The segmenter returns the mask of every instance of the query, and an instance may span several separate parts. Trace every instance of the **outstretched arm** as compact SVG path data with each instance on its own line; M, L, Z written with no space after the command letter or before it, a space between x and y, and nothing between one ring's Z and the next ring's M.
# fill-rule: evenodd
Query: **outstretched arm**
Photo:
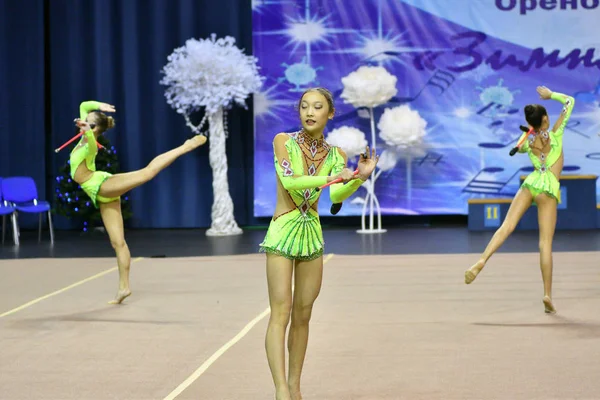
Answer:
M573 97L556 92L552 92L551 90L544 86L540 86L536 88L536 90L541 98L546 100L551 99L561 102L564 106L560 116L556 122L552 130L556 136L560 137L564 134L564 129L569 120L575 103L575 99Z
M101 103L96 101L85 101L80 104L80 120L85 121L89 113L100 109Z
M90 112L98 110L106 112L114 112L116 111L114 106L110 104L96 101L85 101L80 104L80 120L84 122L86 121L86 119ZM102 147L96 140L95 136L93 132L90 127L87 127L84 135L87 139L88 143L90 143L89 150L91 154L97 154L97 148ZM92 150L92 146L94 149Z
M358 177L345 184L343 183L337 183L330 186L330 198L333 203L341 203L353 194L364 182L363 180ZM332 175L337 175L347 166L347 155L340 147L336 148L337 152L336 164L334 166L332 170Z
M552 131L557 135L561 135L564 133L564 129L570 118L573 109L575 104L575 100L573 97L556 92L552 92L551 97L549 98L560 102L564 105L560 116L554 125Z
M291 190L314 189L327 183L334 179L334 178L327 176L316 176L298 175L293 171L288 150L286 144L289 140L293 140L286 133L281 133L276 135L273 144L275 156L275 165L278 176L283 186L287 191Z

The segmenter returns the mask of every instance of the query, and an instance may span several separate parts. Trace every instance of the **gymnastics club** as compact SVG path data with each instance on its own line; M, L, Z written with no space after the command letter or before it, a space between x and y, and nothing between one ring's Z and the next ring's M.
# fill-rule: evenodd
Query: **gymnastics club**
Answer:
M330 213L333 215L335 215L341 210L342 206L343 203L333 203L330 209Z
M334 180L321 186L316 188L316 192L317 191L321 190L329 186L343 181L343 179L342 178L338 178ZM358 174L359 170L357 168L353 173L354 176Z
M333 203L330 209L330 214L335 215L341 210L342 206L343 203ZM317 192L318 191L336 183L343 181L343 179L342 178L338 178L320 187L316 188ZM358 174L359 171L357 167L353 174L354 176Z
M84 132L82 131L81 131L73 137L61 146L59 148L55 149L55 153L57 153L74 141L78 138L82 136ZM104 148L101 144L97 142L98 148ZM95 126L95 124L90 124L90 127L93 129Z
M510 156L514 156L527 137L534 132L534 128L528 128L520 124L520 128L523 132L527 133L518 143L509 153Z

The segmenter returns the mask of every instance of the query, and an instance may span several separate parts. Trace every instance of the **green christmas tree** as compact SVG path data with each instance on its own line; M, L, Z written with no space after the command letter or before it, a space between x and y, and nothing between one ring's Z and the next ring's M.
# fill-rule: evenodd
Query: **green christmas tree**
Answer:
M56 178L58 186L55 191L55 213L77 221L84 232L85 231L92 230L95 226L102 226L100 210L95 208L87 194L81 188L81 186L71 179L70 172L70 163L68 159L65 164L60 170L60 175ZM104 135L100 135L97 140L105 149L99 148L95 163L98 171L104 171L115 174L120 172L118 159L116 150ZM131 217L132 213L129 199L126 195L121 197L121 208L124 221Z

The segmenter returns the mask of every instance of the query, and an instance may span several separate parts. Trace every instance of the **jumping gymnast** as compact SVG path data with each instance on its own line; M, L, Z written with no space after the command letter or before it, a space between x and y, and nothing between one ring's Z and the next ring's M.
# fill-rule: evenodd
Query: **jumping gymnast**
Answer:
M184 144L155 158L144 168L133 172L123 173L113 175L104 171L96 171L95 160L98 151L96 138L114 126L114 119L102 112L115 112L114 106L94 101L87 101L80 104L80 119L76 120L78 126L85 132L81 139L70 155L70 172L72 179L80 185L85 193L89 196L94 206L100 209L102 219L112 246L116 252L119 274L119 287L116 297L110 304L119 304L131 294L129 279L130 263L130 253L124 238L124 230L121 209L120 196L152 179L161 171L182 155L200 146L206 142L206 136L199 135L187 140ZM92 130L90 123L95 125Z
M490 257L495 253L514 230L517 224L527 209L534 203L538 206L540 264L544 288L543 302L546 313L556 313L552 300L551 292L552 286L552 243L555 230L557 214L557 203L560 203L560 187L558 179L562 171L564 162L563 147L563 138L564 130L572 112L575 102L573 97L551 91L543 86L536 89L542 99L552 99L563 103L562 112L551 131L548 131L550 124L547 112L543 106L536 104L527 105L524 110L526 120L534 132L523 144L519 149L520 153L527 153L535 169L525 180L512 202L505 219L490 241L478 262L465 272L465 283L470 284L481 271Z
M273 142L275 167L277 174L277 202L274 214L265 238L261 245L261 250L267 253L267 279L271 313L265 340L266 352L278 400L301 400L300 379L308 342L309 323L313 305L320 291L322 281L323 261L323 240L317 205L321 192L315 189L338 178L342 178L342 183L331 184L330 196L333 203L340 203L354 193L372 173L378 161L374 151L371 156L368 146L365 154L361 155L358 165L358 175L346 167L347 156L340 148L328 146L322 134L328 119L332 119L335 111L331 93L322 87L305 91L299 100L299 108L302 130L291 134L283 133L276 135ZM285 332L292 314L288 340L289 362L289 373L287 381L285 374ZM294 272L295 288L292 295L292 276Z

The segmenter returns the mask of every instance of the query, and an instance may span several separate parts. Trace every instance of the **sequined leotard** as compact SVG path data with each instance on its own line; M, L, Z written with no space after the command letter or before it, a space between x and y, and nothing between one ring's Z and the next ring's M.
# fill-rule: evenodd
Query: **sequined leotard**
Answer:
M564 105L560 116L554 127L554 129L548 132L543 131L530 136L519 149L519 153L527 153L535 169L523 182L522 187L527 188L532 194L534 199L539 193L544 193L556 199L560 204L560 185L558 179L551 170L552 166L563 157L563 136L565 127L568 122L572 112L575 102L574 98L557 92L552 92L551 99L561 102ZM550 149L547 154L541 149L532 147L537 136L541 136L542 142L550 140Z
M280 188L293 201L295 208L279 213L273 217L264 240L260 246L261 251L277 254L290 259L307 260L316 259L322 255L324 245L321 227L317 210L317 203L322 191L314 190L320 186L326 184L328 175L338 175L346 166L346 161L342 152L339 148L328 145L323 139L315 140L303 131L286 134L285 147L278 150L274 141L274 162ZM345 184L339 183L330 186L330 196L333 203L340 203L356 191L364 182L360 179L355 179Z
M73 180L78 167L85 161L87 169L93 172L92 177L81 184L81 188L90 198L95 208L99 208L98 203L107 203L121 199L120 197L106 198L98 195L101 185L113 175L104 171L96 171L95 161L98 151L96 139L92 130L85 132L77 146L73 149L70 155L70 169L71 177ZM81 102L80 109L80 119L85 121L89 113L98 109L101 103L94 101ZM84 137L86 140L84 143Z

